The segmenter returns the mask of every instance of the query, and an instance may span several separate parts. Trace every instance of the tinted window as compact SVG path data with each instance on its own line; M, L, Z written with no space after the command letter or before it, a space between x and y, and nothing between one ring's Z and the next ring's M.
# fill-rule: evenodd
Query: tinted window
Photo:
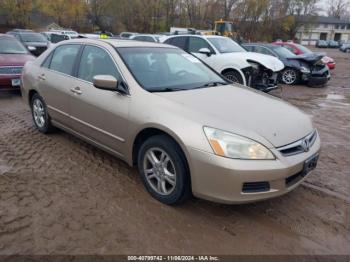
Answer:
M271 51L264 47L258 46L255 47L255 52L257 52L263 54L274 56L274 55Z
M50 69L60 72L65 74L72 75L72 73L76 58L78 54L80 49L80 45L64 45L55 49L55 51L51 62Z
M82 79L89 82L93 82L93 77L97 75L109 75L113 76L118 80L120 80L120 76L116 67L112 59L108 53L102 49L98 47L92 46L85 46L81 59L80 65L79 67L78 78Z
M198 37L190 37L189 40L189 52L198 53L200 49L205 48L209 49L211 52L215 52L213 50L206 40L203 39Z
M148 36L137 36L132 39L140 41L152 42L156 42L155 41L152 37Z
M253 52L254 48L254 46L244 46L245 50L250 51L248 52Z
M184 50L186 49L186 43L187 37L175 37L170 39L165 42L166 43L173 45L180 48Z

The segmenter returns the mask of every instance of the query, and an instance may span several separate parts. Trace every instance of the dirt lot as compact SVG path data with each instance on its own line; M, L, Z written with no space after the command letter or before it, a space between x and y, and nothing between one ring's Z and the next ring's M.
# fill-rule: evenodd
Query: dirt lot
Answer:
M337 67L332 73L332 79L326 88L310 88L302 86L284 87L273 94L282 97L311 115L323 141L321 158L317 170L307 178L306 182L293 192L280 198L254 204L238 206L219 205L196 199L176 208L165 206L152 199L145 191L135 169L130 169L126 164L64 132L47 136L40 134L34 129L28 108L23 105L18 93L1 93L0 98L0 254L179 254L350 254L350 55L334 50L326 50L337 62Z

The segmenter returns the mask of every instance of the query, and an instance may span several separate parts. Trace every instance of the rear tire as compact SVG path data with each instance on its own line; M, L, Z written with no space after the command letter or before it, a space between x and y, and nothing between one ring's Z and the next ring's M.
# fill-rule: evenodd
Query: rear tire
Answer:
M226 70L228 71L224 71L222 75L227 79L235 83L238 83L243 85L244 82L242 77L239 72L232 70Z
M47 107L45 102L41 96L37 93L35 94L34 94L31 100L31 110L34 123L37 129L42 133L46 134L55 131L55 129L51 123L51 120L49 115L48 114Z
M190 176L185 156L177 143L169 137L165 135L157 135L150 138L143 143L138 154L138 169L142 180L147 190L154 198L163 203L169 205L176 205L181 203L188 199L191 195L191 189Z

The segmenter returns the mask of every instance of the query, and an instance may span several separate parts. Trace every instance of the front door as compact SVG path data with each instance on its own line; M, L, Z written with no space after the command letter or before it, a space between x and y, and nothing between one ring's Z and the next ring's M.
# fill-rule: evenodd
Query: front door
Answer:
M77 74L77 78L75 90L71 95L71 118L73 129L94 142L96 142L108 150L112 150L122 158L125 147L125 143L128 127L128 117L130 97L116 92L98 89L93 86L93 78L97 75L110 75L115 77L120 84L122 80L121 76L113 59L107 51L100 47L86 45L83 50Z

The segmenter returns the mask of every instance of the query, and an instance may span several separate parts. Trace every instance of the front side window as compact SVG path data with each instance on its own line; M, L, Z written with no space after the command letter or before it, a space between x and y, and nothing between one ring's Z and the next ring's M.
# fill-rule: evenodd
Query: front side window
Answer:
M19 42L15 39L13 38L12 40L9 36L8 38L0 38L0 54L27 54L28 52L26 48Z
M206 85L228 84L225 80L205 65L198 59L191 55L181 50L172 48L154 48L122 47L124 48L116 48L123 60L139 84L146 90L150 92L161 92L185 90L200 88Z
M197 37L190 37L189 40L189 52L194 53L198 53L200 49L205 48L209 49L212 52L214 52L210 45L204 39Z
M92 46L85 46L81 59L78 74L78 78L89 82L93 82L94 76L99 75L109 75L114 76L117 80L121 79L120 75L112 59L108 53L104 50L98 47Z
M64 45L56 48L53 55L51 62L50 69L56 71L69 75L72 75L75 62L81 46L79 45Z
M217 37L215 38L208 38L208 39L215 47L220 53L228 53L241 52L245 52L247 51L238 44L231 39L222 37Z

